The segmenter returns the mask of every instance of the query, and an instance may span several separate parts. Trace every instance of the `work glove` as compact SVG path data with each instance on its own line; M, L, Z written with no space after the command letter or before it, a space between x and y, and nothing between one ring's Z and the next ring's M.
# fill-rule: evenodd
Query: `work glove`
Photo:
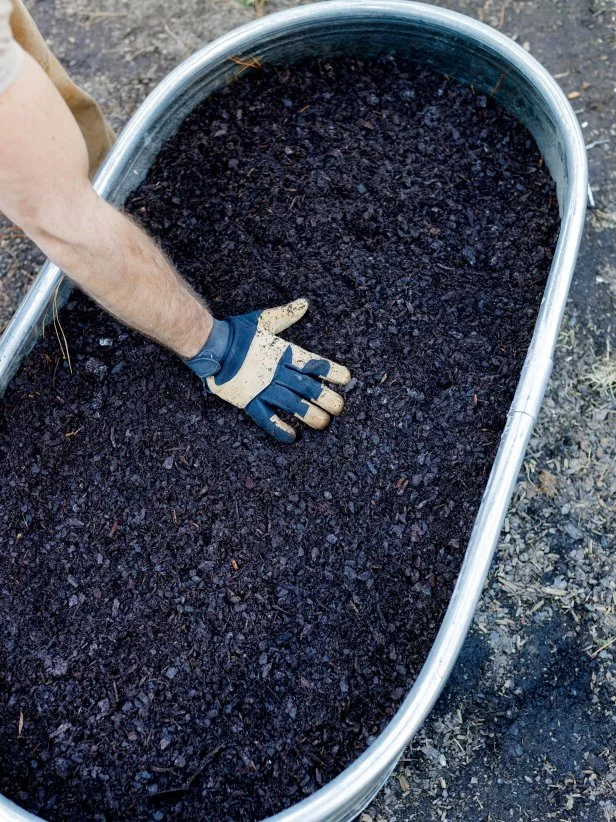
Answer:
M284 443L292 443L296 436L295 429L277 416L276 409L290 413L314 429L324 429L331 421L331 415L340 415L345 402L341 396L323 384L323 380L342 386L349 382L351 375L346 367L315 355L276 336L301 319L308 309L308 301L299 299L285 305L214 321L213 328L202 350L194 358L184 361L202 380L207 391L242 409L269 434Z

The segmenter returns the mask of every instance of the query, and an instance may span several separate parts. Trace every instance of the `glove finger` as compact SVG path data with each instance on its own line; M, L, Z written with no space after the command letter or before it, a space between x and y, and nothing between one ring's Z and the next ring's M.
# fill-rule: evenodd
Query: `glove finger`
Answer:
M294 428L279 418L268 404L259 399L255 399L248 404L245 409L248 416L261 427L271 436L282 443L289 444L294 443L296 436Z
M303 415L295 414L296 417L301 420L310 427L317 430L322 430L326 428L331 421L330 415L317 406L310 403L305 403L307 408Z
M331 420L329 415L325 411L309 402L281 383L274 382L262 393L261 397L268 405L293 414L309 426L318 430L325 429ZM311 380L318 389L322 386L317 381Z
M262 312L259 319L259 326L274 334L278 334L292 325L302 318L308 309L308 300L301 298L284 305L267 309Z
M293 367L303 373L316 376L338 385L344 386L351 380L351 374L349 369L344 366L326 358L318 357L311 353L295 345L292 345L293 363Z
M276 377L276 383L287 388L292 392L305 399L309 400L334 416L338 416L344 408L344 401L341 396L324 385L316 378L291 367L281 368Z
M344 407L344 399L339 394L325 386L322 386L320 394L312 401L326 411L335 416L341 415Z

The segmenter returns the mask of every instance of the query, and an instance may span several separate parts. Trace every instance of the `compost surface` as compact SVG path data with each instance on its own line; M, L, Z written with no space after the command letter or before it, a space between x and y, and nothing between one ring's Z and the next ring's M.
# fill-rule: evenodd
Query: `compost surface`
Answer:
M344 413L325 434L305 430L292 448L273 443L239 411L202 395L198 383L177 358L128 331L81 296L73 299L11 384L2 413L0 663L0 791L48 819L258 819L298 801L340 772L383 728L410 687L429 649L448 603L530 339L557 234L557 209L553 189L530 135L487 97L402 62L315 61L287 70L262 69L236 82L194 112L166 147L127 207L160 241L181 272L208 298L216 316L243 312L307 296L311 312L286 338L349 365L353 373ZM71 367L63 356L57 338L66 339Z

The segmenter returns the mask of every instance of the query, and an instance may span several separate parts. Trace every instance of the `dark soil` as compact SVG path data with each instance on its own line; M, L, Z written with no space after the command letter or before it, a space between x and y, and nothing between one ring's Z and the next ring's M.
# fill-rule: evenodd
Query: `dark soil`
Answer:
M0 438L4 479L1 490L0 791L49 819L257 819L284 808L324 784L367 747L400 704L426 656L448 603L527 348L551 258L558 222L553 188L528 133L485 97L406 64L344 60L248 75L195 112L165 149L128 207L161 242L183 274L207 295L218 317L308 296L312 307L306 320L285 336L352 368L345 413L325 434L307 431L293 448L273 443L240 412L202 394L197 383L177 359L125 329L80 296L60 315L73 367L64 362L52 328L24 366L6 396Z

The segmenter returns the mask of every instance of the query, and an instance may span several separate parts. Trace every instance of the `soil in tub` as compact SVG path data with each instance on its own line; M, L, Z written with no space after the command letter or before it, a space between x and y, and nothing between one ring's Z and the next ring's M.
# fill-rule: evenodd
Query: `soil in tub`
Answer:
M77 294L59 317L72 364L69 369L52 326L13 381L1 410L0 597L0 791L48 820L121 819L257 819L283 809L326 783L361 753L392 717L421 667L447 606L528 346L554 248L559 218L553 187L530 135L487 96L404 62L385 57L377 61L323 60L247 74L195 110L164 149L126 208L148 229L221 317L308 296L311 311L286 337L352 368L345 413L325 434L305 430L292 448L273 443L240 412L200 393L199 385L178 359L128 330Z

